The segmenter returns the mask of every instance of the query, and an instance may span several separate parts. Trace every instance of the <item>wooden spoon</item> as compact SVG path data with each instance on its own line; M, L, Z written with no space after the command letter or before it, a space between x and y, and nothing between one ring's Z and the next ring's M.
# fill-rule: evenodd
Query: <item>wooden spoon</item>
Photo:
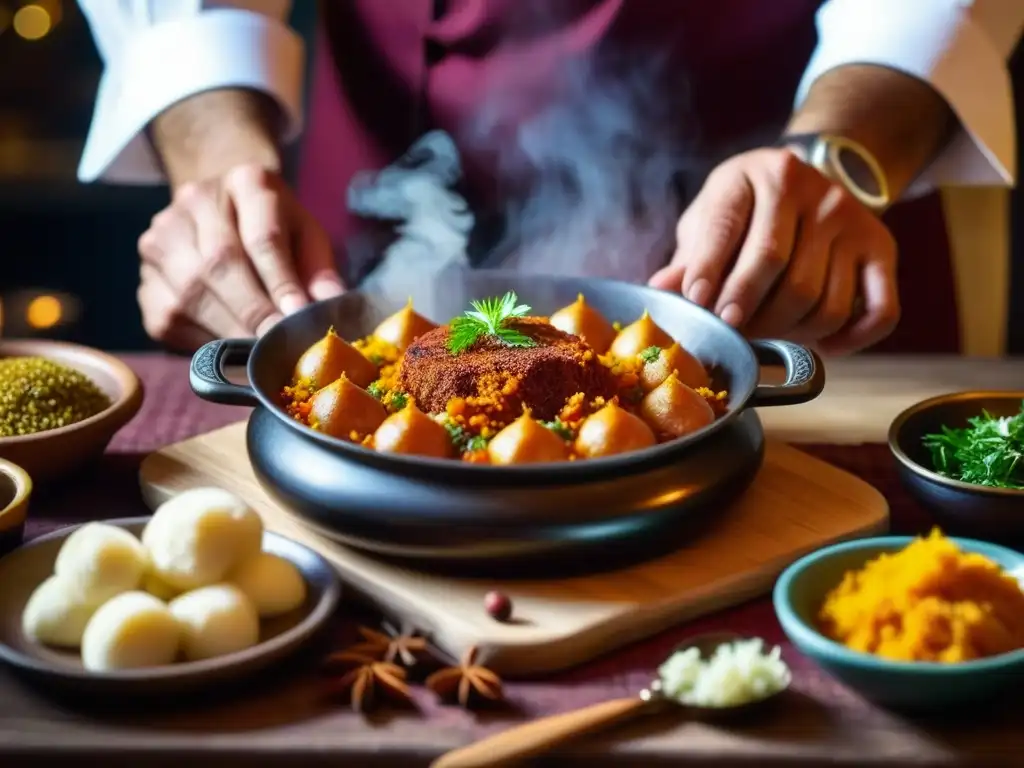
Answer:
M661 679L655 679L636 696L611 700L566 713L555 715L512 728L464 747L446 753L432 763L430 768L493 768L518 762L545 752L567 741L611 725L621 723L641 714L647 714L674 706L684 709L695 719L708 720L727 715L735 715L774 698L781 690L764 698L733 707L719 708L685 706L668 697L663 691ZM709 658L720 645L745 640L740 636L729 633L714 633L697 636L680 644L672 654L694 648L699 650L702 658Z

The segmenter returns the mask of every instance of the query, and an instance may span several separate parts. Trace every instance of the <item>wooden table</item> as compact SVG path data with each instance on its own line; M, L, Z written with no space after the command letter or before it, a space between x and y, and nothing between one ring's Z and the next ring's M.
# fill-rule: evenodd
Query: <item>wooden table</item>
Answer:
M826 360L826 386L823 395L812 402L793 407L761 409L760 416L770 436L792 443L854 444L886 442L889 425L902 410L924 399L946 393L968 390L1019 390L1024 400L1024 359L959 358L949 357L861 357Z
M100 709L101 702L58 703L0 671L0 768L40 765L77 765L87 758L105 766L257 766L421 766L441 752L528 719L635 692L647 682L658 662L682 637L693 632L725 628L762 635L771 643L784 640L768 603L763 599L674 631L560 676L507 686L513 711L476 718L418 695L419 712L366 721L323 699L309 659L249 685L163 712L135 705ZM1024 765L1024 707L1007 703L987 713L966 713L946 723L916 722L873 708L782 644L794 672L794 693L784 704L753 723L728 730L663 716L590 739L536 764L556 766L765 765ZM816 403L762 411L769 432L802 443L841 443L845 446L807 445L807 449L864 476L888 495L899 530L919 530L929 522L898 486L883 447L850 444L883 441L892 416L915 401L942 392L973 388L1012 389L1024 383L1024 361L865 358L829 362L827 391ZM145 513L134 482L139 459L146 451L241 418L240 410L206 405L187 391L186 361L162 356L126 357L143 378L148 394L142 413L117 439L105 463L95 475L33 504L33 533L90 516L101 518Z

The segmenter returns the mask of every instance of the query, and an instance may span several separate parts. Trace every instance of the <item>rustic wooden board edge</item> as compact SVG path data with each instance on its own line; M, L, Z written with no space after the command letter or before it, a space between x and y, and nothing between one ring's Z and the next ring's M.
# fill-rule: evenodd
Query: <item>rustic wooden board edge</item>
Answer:
M889 522L889 503L878 490L856 476L789 445L776 443L770 448L800 454L801 460L832 473L839 473L856 484L864 499L862 504L878 511L875 517L857 527L763 563L759 569L716 584L718 590L729 589L728 597L718 594L701 595L684 606L669 601L635 606L616 616L597 620L574 633L556 633L548 638L533 637L518 643L507 638L479 640L480 628L461 622L443 623L414 601L401 599L392 594L386 600L373 593L381 588L372 577L338 564L333 557L329 558L350 587L386 614L398 612L434 637L437 644L453 656L472 642L478 644L487 663L508 677L532 676L564 670L692 619L758 598L769 592L778 576L791 562L821 546L884 532ZM160 462L174 462L174 449L183 449L193 440L208 439L220 432L240 429L245 422L238 422L176 444L145 458L140 469L140 484L145 502L152 510L173 493L144 478L159 475ZM316 535L286 511L283 515L287 522ZM335 544L358 559L366 559L366 555ZM202 477L200 469L186 465L188 470Z

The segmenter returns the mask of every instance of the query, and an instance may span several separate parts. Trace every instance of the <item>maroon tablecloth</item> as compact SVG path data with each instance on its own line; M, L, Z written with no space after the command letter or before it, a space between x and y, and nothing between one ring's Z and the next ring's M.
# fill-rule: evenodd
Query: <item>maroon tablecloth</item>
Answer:
M791 649L783 637L767 598L671 631L564 674L532 682L509 683L506 690L513 714L480 720L459 710L438 706L430 696L417 692L421 715L377 726L376 735L367 735L366 726L357 715L332 712L329 729L302 731L290 749L310 759L332 748L365 756L354 765L367 765L389 751L405 756L396 764L413 765L425 756L520 721L634 693L648 682L657 663L682 637L700 631L722 628L757 635L781 644L794 673L794 688L803 705L800 715L757 726L739 741L718 742L697 736L636 739L609 742L604 757L621 753L629 765L650 765L679 756L692 741L698 752L723 751L734 757L762 762L800 757L812 764L843 759L853 763L942 762L952 756L993 759L1005 757L1009 743L1019 743L1020 764L1024 766L1024 736L1017 742L1003 729L990 738L973 723L944 724L941 729L908 723L876 709L837 683ZM96 472L62 488L42 489L33 502L27 532L30 537L74 521L145 514L138 490L137 467L145 452L244 418L244 411L204 403L189 392L186 360L162 356L131 356L127 359L144 381L146 396L141 412L115 439L106 458ZM899 487L885 446L800 446L880 488L891 503L893 530L902 533L926 532L930 520ZM21 684L0 675L0 748L6 737L3 687ZM269 729L264 736L278 750L284 736ZM224 716L221 710L202 730L213 731ZM253 754L259 754L260 737L251 739ZM242 750L238 738L229 743Z

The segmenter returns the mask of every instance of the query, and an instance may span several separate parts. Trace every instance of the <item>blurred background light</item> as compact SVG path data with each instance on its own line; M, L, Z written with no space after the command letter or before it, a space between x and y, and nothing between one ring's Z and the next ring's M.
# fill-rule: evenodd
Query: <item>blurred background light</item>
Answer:
M45 294L37 296L29 301L26 311L26 320L31 327L37 329L46 329L59 324L63 316L63 307L60 299L55 296Z
M21 7L15 13L13 19L13 26L15 33L26 40L32 41L41 39L49 33L53 25L53 21L50 11L41 4L33 3Z
M2 310L0 317L0 331L5 338L34 337L41 336L45 337L62 338L73 332L81 317L82 301L78 296L70 293L48 289L30 289L4 293L0 298L0 306Z

